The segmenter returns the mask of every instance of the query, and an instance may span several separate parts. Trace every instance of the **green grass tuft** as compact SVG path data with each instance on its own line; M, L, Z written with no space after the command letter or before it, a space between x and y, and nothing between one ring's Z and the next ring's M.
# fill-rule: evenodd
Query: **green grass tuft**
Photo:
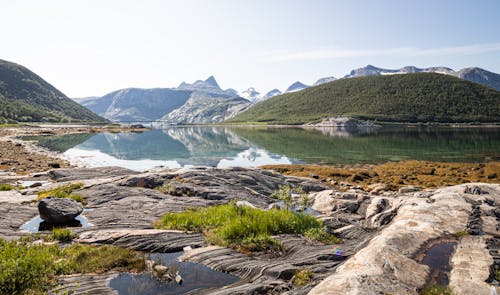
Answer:
M84 185L83 183L72 183L74 184L69 184L55 188L50 190L40 191L38 194L38 198L39 200L49 196L60 198L69 198L81 203L86 206L86 199L82 196L77 194L73 194L71 193L75 190L81 189Z
M308 269L304 269L297 271L292 279L292 283L296 286L303 286L308 284L311 280L313 276L314 275L312 271Z
M0 184L0 191L9 191L14 189L14 186L13 186L9 184Z
M71 231L71 230L64 228L54 228L50 237L50 239L55 240L57 240L61 242L69 242L73 240L74 235Z
M267 211L248 207L238 206L233 203L205 208L187 210L183 212L166 214L155 224L157 228L204 232L208 242L226 247L230 247L244 251L253 251L275 249L282 249L281 243L270 236L279 234L304 234L310 231L310 237L314 239L318 237L323 241L339 241L328 233L319 234L323 229L323 223L310 215L294 213L290 211L273 209ZM313 229L315 234L311 234Z
M143 271L145 267L145 261L143 256L134 251L112 246L102 246L98 247L87 245L74 244L61 249L56 245L35 245L25 241L6 241L0 238L0 294L36 294L45 292L56 283L54 276L58 275L80 273L102 273L113 269L135 271Z
M324 230L321 228L311 228L304 232L304 236L305 236L310 239L315 240L322 242L326 244L337 244L342 242L342 240L334 235L328 233Z

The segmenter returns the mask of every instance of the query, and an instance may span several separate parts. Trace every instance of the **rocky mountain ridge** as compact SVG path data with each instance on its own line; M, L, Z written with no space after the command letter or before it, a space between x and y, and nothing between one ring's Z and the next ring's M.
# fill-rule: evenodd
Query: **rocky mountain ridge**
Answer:
M216 123L233 117L242 111L247 109L252 105L283 93L276 88L264 94L253 87L240 92L230 88L222 90L214 76L210 76L205 80L198 80L192 83L183 82L176 88L165 88L143 89L133 88L117 90L102 97L92 97L76 99L74 100L96 113L112 121L122 122L145 121L162 121L169 124L200 123ZM414 66L406 66L399 69L385 69L371 65L353 70L339 80L370 76L379 76L418 73L437 73L452 76L491 87L500 91L500 75L480 68L466 68L458 71L445 67L418 68ZM311 87L297 80L289 86L284 93L296 92ZM319 78L312 86L316 86L337 80L334 76Z

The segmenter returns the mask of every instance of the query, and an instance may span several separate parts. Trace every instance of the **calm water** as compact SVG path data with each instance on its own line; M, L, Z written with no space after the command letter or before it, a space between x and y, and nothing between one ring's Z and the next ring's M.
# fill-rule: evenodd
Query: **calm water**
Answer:
M113 289L120 295L155 295L164 294L169 295L184 294L188 292L197 292L194 290L200 290L208 288L220 287L237 282L239 278L235 276L217 271L200 264L189 262L181 262L177 260L183 252L177 252L175 253L151 254L150 259L160 264L167 266L174 273L178 271L183 280L182 284L178 284L174 281L170 282L161 282L150 273L135 274L127 273L121 273L110 281L109 286Z
M109 133L56 136L42 136L30 139L37 139L42 146L61 152L71 161L81 163L91 167L115 165L137 170L145 170L157 166L175 168L192 165L205 165L221 167L234 166L248 167L269 164L314 163L340 164L359 163L376 163L414 159L421 160L471 162L482 162L500 159L500 128L383 128L370 133L358 134L351 134L330 128L315 130L294 128L236 127L174 127L169 129L148 131L141 133Z

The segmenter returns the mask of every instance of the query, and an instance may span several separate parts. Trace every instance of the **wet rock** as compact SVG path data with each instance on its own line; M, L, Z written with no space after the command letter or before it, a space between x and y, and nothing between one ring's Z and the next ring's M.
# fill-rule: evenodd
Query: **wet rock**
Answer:
M61 168L61 165L58 163L54 162L52 163L48 163L48 166L51 168Z
M58 198L49 196L39 201L38 208L40 217L50 223L59 224L63 224L72 221L76 217L83 212L83 206L79 203L71 199L65 198Z

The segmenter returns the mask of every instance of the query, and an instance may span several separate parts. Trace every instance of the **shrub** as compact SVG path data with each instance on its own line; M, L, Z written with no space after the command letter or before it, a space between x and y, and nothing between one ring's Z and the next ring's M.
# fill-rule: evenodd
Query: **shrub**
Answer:
M308 284L311 280L313 276L313 272L311 270L307 269L303 269L296 272L292 279L292 283L297 286L303 286Z

